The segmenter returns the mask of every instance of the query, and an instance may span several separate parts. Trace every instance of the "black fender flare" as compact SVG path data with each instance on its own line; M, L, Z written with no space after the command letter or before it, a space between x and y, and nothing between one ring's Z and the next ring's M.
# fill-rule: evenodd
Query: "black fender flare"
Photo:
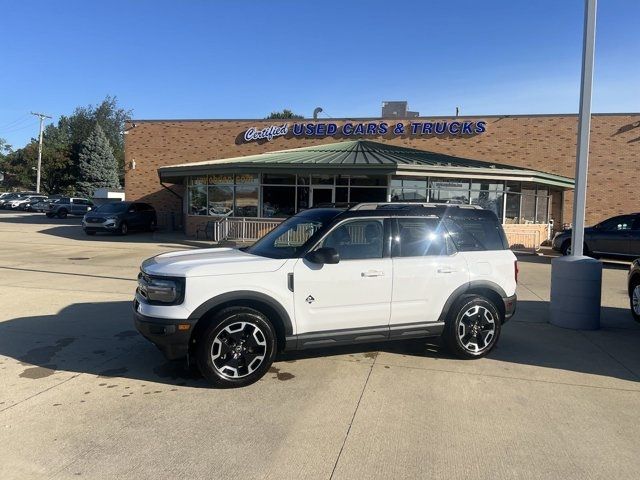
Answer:
M489 290L500 296L501 300L507 298L506 292L497 284L493 282L485 280L475 280L464 284L455 289L446 301L439 318L437 322L445 322L452 306L462 295L475 290ZM498 309L505 306L497 305Z
M293 327L291 319L285 308L280 303L269 296L263 293L247 290L245 290L224 293L216 296L206 301L194 310L187 320L195 324L203 316L210 311L222 305L233 302L255 302L264 304L270 307L279 317L282 322L285 336L289 337L293 335Z

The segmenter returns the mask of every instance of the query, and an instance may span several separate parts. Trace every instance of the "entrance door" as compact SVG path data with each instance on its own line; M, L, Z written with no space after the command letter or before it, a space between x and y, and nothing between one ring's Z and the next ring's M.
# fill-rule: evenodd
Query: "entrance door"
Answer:
M314 186L311 190L311 206L316 207L321 204L327 204L334 203L334 192L333 187L328 186Z

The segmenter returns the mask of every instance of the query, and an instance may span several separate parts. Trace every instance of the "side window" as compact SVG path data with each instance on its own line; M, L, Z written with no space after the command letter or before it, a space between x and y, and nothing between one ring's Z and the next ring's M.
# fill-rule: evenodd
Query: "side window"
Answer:
M382 258L383 254L383 240L384 236L383 221L380 219L363 219L361 220L354 220L345 222L334 228L322 241L317 248L324 247L328 247L335 248L339 253L341 260L348 260L365 259Z
M397 218L398 234L394 251L394 256L401 257L412 257L425 256L448 255L454 253L454 249L447 233L443 228L439 226L439 220L430 218Z
M599 230L604 231L610 232L623 231L627 231L631 230L634 218L633 216L619 216L607 220L601 223Z
M485 211L479 212L469 211L455 213L447 216L444 220L445 225L457 250L460 251L470 251L503 250L508 248L508 243L500 224L494 214Z

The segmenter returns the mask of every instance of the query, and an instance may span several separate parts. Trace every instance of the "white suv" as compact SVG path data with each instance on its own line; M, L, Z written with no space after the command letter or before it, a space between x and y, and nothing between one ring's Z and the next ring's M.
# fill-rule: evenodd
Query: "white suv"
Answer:
M377 341L441 336L453 353L462 358L477 358L486 355L496 345L502 324L515 313L518 264L498 220L492 212L469 206L428 204L379 203L357 205L349 209L321 208L307 210L284 221L252 246L244 249L216 248L164 253L142 263L134 304L136 329L160 348L168 359L193 358L204 376L217 386L231 387L252 384L266 373L278 351Z

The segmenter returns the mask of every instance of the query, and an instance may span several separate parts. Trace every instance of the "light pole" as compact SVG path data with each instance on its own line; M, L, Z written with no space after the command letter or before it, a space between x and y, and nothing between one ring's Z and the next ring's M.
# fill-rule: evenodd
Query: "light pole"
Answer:
M577 329L597 329L600 325L600 314L602 271L602 265L599 261L583 255L584 232L591 110L595 38L597 0L585 0L585 9L581 85L577 144L575 184L571 252L570 256L557 258L552 261L551 292L551 323L558 326Z
M38 116L40 120L39 135L39 142L38 157L37 170L36 189L36 193L40 193L41 173L42 144L43 142L43 123L45 118L52 118L52 117L41 113L31 112L32 115Z

